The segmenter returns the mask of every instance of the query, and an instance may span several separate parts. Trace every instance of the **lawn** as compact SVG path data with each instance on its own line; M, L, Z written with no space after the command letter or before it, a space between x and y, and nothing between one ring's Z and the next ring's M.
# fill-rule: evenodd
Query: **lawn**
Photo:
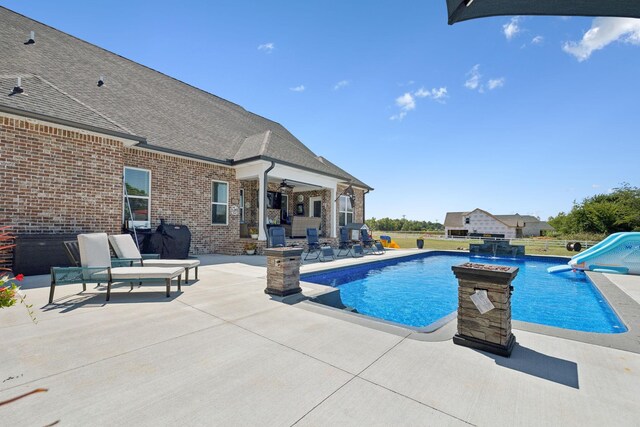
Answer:
M424 249L451 250L459 249L464 250L469 250L469 241L463 240L430 239L426 238L424 242ZM533 244L525 244L525 254L549 255L564 256L571 257L577 253L568 251L567 252L566 248L558 246L551 246L545 247L543 242ZM374 232L374 238L379 238L380 235L388 235L402 248L417 248L416 240L420 233L410 234L387 232Z

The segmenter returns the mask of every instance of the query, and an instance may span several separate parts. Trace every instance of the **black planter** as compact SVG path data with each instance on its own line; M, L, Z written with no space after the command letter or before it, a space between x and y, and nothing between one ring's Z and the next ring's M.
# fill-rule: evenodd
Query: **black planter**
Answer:
M416 240L417 246L418 249L423 249L424 245L424 240L422 239L418 239Z

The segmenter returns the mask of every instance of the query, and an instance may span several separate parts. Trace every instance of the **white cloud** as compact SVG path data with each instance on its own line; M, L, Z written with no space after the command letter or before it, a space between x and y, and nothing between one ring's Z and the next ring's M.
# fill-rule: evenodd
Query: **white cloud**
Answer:
M341 80L334 85L333 90L338 90L349 85L350 82L347 80Z
M400 121L406 116L407 112L403 111L402 111L397 114L390 117L390 120L397 121L395 120Z
M493 90L500 87L504 86L506 80L504 77L494 78L489 79L485 84L482 77L484 76L479 72L480 64L477 64L472 67L470 71L466 73L467 79L463 85L470 90L476 90L480 93L484 93L486 89Z
M534 39L531 40L531 44L538 45L543 43L544 41L544 37L539 35L536 36L532 38Z
M408 112L414 110L416 107L416 98L430 98L441 103L444 103L444 99L448 97L447 91L447 87L433 88L430 90L423 87L414 92L406 92L395 100L396 106L400 108L399 113L391 116L389 120L396 120L401 121L406 116Z
M435 88L430 89L432 90L424 89L422 86L418 91L414 92L414 96L420 98L427 98L427 97L440 102L444 102L444 98L448 98L447 87Z
M574 56L577 60L581 62L589 58L594 51L602 49L611 43L617 41L638 45L640 45L640 19L626 18L598 17L593 20L591 28L586 32L581 40L577 42L573 41L566 42L563 46L564 51Z
M295 87L291 87L290 90L296 92L303 92L305 90L305 86L303 85L299 85Z
M509 40L510 40L522 31L518 24L520 19L521 18L517 16L515 17L511 18L510 22L506 24L503 25L503 32L508 41Z
M465 83L465 87L471 90L477 89L480 85L480 80L482 76L479 71L480 64L475 64L472 68L467 74L468 78Z
M260 44L257 49L269 54L270 53L275 49L275 44L272 42L268 42L270 43Z
M592 188L596 189L601 187L601 185L599 184L592 184Z
M489 90L493 90L500 87L503 87L505 82L505 78L504 77L502 78L494 79L490 79L487 84L487 86Z
M397 105L403 111L407 112L412 110L415 109L416 105L415 100L412 94L408 92L395 99L396 106Z

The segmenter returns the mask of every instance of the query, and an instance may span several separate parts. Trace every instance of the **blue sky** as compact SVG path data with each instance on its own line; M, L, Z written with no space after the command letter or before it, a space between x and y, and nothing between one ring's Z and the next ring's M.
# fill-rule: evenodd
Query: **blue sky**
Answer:
M623 182L640 185L640 147L638 117L640 54L640 20L604 18L500 17L468 21L448 27L444 0L388 2L354 1L148 1L0 1L6 7L236 103L253 112L281 123L316 153L330 159L376 189L367 198L367 215L443 221L446 212L481 208L497 214L522 213L547 217L570 209L574 200L605 192Z

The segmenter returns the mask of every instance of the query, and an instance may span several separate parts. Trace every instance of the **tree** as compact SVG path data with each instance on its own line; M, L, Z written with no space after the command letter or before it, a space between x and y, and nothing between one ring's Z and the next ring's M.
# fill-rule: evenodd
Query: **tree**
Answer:
M584 233L600 233L609 234L624 231L640 231L640 188L630 186L628 183L622 183L620 188L614 188L609 194L599 194L585 199L580 203L575 202L571 211L567 214L560 212L556 217L550 217L548 222L558 231L563 234Z

